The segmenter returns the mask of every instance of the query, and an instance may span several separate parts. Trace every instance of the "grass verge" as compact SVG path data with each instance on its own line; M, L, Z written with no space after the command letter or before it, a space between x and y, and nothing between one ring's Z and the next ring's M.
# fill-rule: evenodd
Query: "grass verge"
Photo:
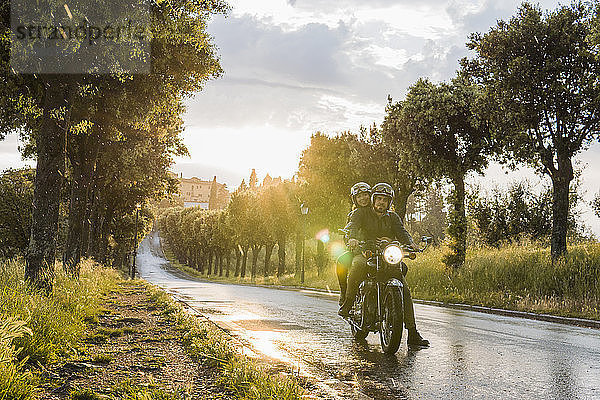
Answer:
M76 280L69 279L59 271L52 294L46 295L36 290L23 281L24 271L24 262L17 260L11 261L0 261L0 399L28 399L34 396L39 377L36 368L77 351L78 342L85 336L86 320L91 319L99 312L102 294L112 289L120 277L114 270L103 268L88 260L82 264L80 279Z
M260 366L257 362L236 351L236 344L231 337L209 321L203 321L191 316L183 311L182 307L161 290L149 285L152 298L165 315L181 329L187 332L185 336L185 347L193 357L211 365L219 370L219 383L237 399L259 400L276 399L285 399L294 400L302 398L303 390L297 378L280 372L274 373L265 367Z

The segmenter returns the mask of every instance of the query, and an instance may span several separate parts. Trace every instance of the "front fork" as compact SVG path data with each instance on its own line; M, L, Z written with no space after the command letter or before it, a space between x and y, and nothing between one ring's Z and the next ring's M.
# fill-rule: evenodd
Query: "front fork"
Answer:
M377 324L380 325L383 319L383 308L382 301L383 293L388 285L395 286L397 287L402 297L403 295L403 285L401 281L395 278L393 278L388 280L385 284L378 280L376 281L377 287ZM378 256L377 261L377 270L379 273L379 265L380 261Z
M381 322L383 313L381 301L382 293L382 283L377 279L376 278L377 292L377 324L379 325ZM378 275L380 268L380 259L381 258L377 257L376 272Z

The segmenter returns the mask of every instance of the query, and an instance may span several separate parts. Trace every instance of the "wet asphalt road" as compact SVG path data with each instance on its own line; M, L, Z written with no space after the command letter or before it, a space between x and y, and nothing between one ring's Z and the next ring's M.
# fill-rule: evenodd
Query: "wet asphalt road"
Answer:
M316 394L320 397L340 398L459 399L600 399L600 330L416 304L417 325L422 335L431 342L431 347L418 350L407 348L405 336L402 345L395 357L382 354L378 336L370 334L365 345L357 343L352 339L348 325L336 315L337 297L328 297L322 294L189 280L167 271L168 263L159 255L158 235L146 238L140 247L137 260L140 276L182 299L189 305L252 345L255 351L291 365L316 378L321 384Z

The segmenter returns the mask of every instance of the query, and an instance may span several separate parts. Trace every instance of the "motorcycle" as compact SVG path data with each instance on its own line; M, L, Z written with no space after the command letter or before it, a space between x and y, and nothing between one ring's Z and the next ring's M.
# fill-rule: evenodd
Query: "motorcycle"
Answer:
M423 236L422 241L426 243L423 248L417 249L401 244L397 241L386 238L381 238L374 241L360 241L358 247L367 260L367 276L359 286L354 304L349 316L344 318L349 324L354 338L358 340L364 340L370 332L379 332L380 340L383 351L388 354L394 354L399 348L403 333L404 315L403 282L393 276L406 275L407 266L402 260L407 259L416 259L416 253L423 252L429 245L431 238Z

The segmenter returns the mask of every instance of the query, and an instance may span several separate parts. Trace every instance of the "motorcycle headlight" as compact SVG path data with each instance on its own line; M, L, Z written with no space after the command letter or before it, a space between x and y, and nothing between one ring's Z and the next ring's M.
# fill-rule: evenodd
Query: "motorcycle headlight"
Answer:
M391 265L395 265L401 262L401 261L403 257L403 253L400 247L394 244L390 244L384 249L383 253L383 257L386 262Z

